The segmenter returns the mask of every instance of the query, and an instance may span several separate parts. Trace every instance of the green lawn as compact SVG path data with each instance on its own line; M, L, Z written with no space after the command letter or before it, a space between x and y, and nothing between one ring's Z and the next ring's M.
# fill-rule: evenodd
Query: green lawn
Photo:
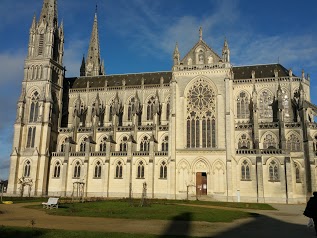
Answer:
M169 237L173 236L161 236L141 234L114 233L110 233L86 231L71 231L61 230L41 229L37 228L31 229L33 228L12 227L8 227L0 226L0 238L35 238L33 237L41 238L66 238L64 237L71 238L142 238Z
M153 202L148 206L145 207L133 206L128 202L124 200L109 200L107 201L87 202L83 203L61 204L58 209L44 210L48 213L53 215L76 216L100 217L115 218L136 219L146 220L149 219L172 220L182 220L216 222L230 222L236 219L252 216L250 213L237 210L227 210L219 208L210 208L191 206L185 206L174 203L168 203L167 201L161 202ZM42 209L42 207L38 205L29 207L40 209Z

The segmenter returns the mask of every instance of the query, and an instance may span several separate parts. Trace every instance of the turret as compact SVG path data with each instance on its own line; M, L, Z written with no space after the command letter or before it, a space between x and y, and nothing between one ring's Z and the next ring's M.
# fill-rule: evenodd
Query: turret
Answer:
M80 69L80 76L84 76L87 74L85 73L86 71L85 72L86 67L85 60L85 56L83 55L82 61Z

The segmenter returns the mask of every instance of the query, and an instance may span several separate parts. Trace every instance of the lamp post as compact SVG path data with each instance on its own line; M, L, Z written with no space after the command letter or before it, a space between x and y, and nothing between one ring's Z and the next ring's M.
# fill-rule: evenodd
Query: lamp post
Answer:
M0 181L1 195L1 204L3 200L2 201L3 196L4 184L1 179Z

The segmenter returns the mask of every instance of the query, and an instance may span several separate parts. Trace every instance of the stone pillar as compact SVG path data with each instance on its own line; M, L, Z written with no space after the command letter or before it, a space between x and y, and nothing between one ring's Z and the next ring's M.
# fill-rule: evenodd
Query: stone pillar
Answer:
M257 156L256 159L256 169L257 193L257 202L260 203L265 203L264 192L263 175L263 167L262 158L261 156Z

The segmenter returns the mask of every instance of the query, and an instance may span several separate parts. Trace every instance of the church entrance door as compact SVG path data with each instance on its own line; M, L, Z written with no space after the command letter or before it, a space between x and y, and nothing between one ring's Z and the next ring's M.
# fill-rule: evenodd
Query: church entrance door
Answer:
M196 175L196 195L207 195L207 173L205 172L197 172Z

